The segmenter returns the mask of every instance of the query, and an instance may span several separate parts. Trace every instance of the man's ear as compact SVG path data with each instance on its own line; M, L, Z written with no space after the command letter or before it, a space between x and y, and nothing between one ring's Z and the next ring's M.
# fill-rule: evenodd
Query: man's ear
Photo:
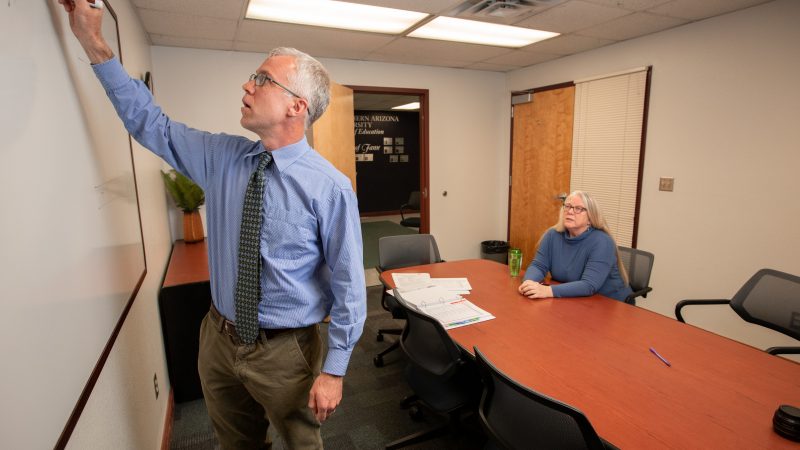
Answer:
M300 98L295 98L295 100L289 108L288 115L291 117L303 115L307 112L308 106L307 100Z

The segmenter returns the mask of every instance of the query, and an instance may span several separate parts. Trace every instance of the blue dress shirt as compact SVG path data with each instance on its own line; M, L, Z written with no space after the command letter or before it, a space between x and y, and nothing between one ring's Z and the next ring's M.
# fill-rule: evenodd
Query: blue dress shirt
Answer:
M559 233L553 228L548 229L543 236L535 257L523 276L525 280L541 281L549 271L553 279L563 284L552 285L553 297L573 297L590 296L596 293L618 300L624 300L632 291L628 284L624 282L619 271L614 242L609 235L590 226L583 234L572 238L567 231Z
M361 335L366 315L366 295L360 222L356 196L348 179L308 145L303 137L299 142L271 151L275 161L266 171L265 199L262 207L261 252L263 267L260 281L262 296L259 306L259 320L261 328L295 328L319 323L330 313L328 353L323 368L324 373L344 375L353 349ZM126 127L136 140L203 188L206 198L210 276L213 304L229 320L235 319L234 293L237 274L238 245L244 196L249 177L256 168L259 154L265 150L261 143L242 137L204 132L170 120L154 102L146 86L126 73L117 59L92 66Z

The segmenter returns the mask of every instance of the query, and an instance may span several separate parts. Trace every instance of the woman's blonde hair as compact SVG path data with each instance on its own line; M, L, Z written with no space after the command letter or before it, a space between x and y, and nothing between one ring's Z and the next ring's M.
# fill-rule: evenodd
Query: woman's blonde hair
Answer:
M580 198L586 209L590 226L597 230L604 232L610 237L614 245L618 265L618 269L622 278L625 283L629 283L627 272L623 263L614 237L609 228L598 202L589 194L583 191L577 190L569 194L565 199L565 203L571 198L576 197ZM558 223L550 227L560 233L565 231L564 220L564 209L560 207ZM537 247L541 242L541 237Z

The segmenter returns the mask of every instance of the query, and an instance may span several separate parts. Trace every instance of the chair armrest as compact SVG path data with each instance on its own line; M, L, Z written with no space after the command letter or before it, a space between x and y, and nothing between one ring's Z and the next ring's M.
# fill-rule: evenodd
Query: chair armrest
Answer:
M405 220L404 213L405 212L417 212L421 211L417 208L412 207L410 204L407 203L400 206L400 210L401 220Z
M647 287L633 292L625 298L625 303L635 305L636 303L635 299L640 296L646 298L648 292L652 291L652 287Z
M690 305L718 305L730 304L730 299L691 299L689 300L682 300L677 303L675 309L675 314L678 321L686 323L681 314L680 310L685 306Z
M800 347L772 347L765 350L768 353L772 355L787 354L800 354Z

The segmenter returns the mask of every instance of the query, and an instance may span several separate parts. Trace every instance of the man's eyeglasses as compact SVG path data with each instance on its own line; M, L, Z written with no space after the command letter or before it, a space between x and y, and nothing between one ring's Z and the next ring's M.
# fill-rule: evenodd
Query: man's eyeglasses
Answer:
M303 98L294 92L275 80L271 77L265 73L259 73L257 74L252 74L249 78L250 81L255 81L255 85L260 87L264 85L268 81L274 84L293 96L299 98Z
M569 204L565 204L563 205L563 209L566 213L571 211L575 213L576 214L578 214L582 213L587 210L586 208L579 206L574 206Z

